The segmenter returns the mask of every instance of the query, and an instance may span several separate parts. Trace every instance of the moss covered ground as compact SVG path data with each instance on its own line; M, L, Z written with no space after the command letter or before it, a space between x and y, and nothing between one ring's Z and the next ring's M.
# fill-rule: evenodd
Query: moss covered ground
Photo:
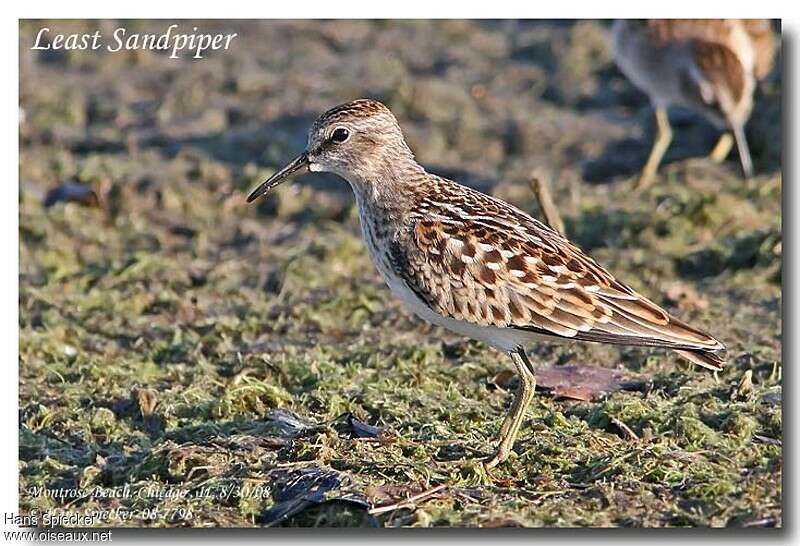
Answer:
M675 141L655 186L639 194L630 191L635 173L647 155L653 125L647 100L612 66L605 22L304 22L201 22L202 28L240 32L231 50L202 60L170 59L154 53L36 52L21 46L19 418L20 507L24 510L105 514L113 526L618 526L627 527L714 526L773 527L782 525L780 73L763 82L748 133L758 175L743 181L735 156L718 166L704 159L718 133L692 114L674 112ZM253 207L243 202L248 190L303 148L307 126L321 110L361 95L381 99L395 111L421 164L539 214L528 184L532 169L547 173L569 235L621 279L688 321L713 333L729 346L729 366L716 376L693 368L668 352L569 343L537 346L530 352L540 366L574 365L615 369L632 379L628 385L596 401L569 400L538 391L510 460L487 475L477 460L489 454L515 385L492 382L511 363L503 355L412 318L383 286L360 240L357 213L347 185L333 176L305 175ZM90 198L44 204L49 191L68 183ZM49 22L63 33L96 27L94 22ZM32 41L40 22L21 23L20 45ZM162 32L164 22L125 22L129 28Z

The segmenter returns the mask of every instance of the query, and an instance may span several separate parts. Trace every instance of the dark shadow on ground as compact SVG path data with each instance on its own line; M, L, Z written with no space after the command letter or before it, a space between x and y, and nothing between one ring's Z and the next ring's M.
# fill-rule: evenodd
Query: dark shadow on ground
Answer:
M628 137L609 142L599 156L586 162L583 171L583 180L592 183L609 183L620 177L629 177L639 173L646 161L655 138L655 125L652 109L641 109L636 116L647 128L642 138L632 138ZM673 135L671 143L661 163L661 167L671 163L695 157L703 157L711 151L721 132L699 116L687 110L676 108L670 109L669 117ZM734 149L728 159L736 159Z

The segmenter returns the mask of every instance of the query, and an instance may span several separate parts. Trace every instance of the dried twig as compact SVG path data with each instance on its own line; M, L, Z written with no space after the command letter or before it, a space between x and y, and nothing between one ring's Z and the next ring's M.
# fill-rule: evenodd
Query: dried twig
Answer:
M418 502L427 499L448 486L445 484L441 484L430 489L411 496L401 501L386 505L374 507L368 511L370 515L375 515L400 509L405 508L413 509L416 508L415 502Z
M636 433L626 424L624 422L613 416L610 416L610 419L613 424L618 427L629 440L636 441L640 441L640 439Z
M562 234L566 234L563 221L553 201L548 184L545 177L540 172L534 172L531 179L530 184L535 196L544 215L546 223L553 229Z

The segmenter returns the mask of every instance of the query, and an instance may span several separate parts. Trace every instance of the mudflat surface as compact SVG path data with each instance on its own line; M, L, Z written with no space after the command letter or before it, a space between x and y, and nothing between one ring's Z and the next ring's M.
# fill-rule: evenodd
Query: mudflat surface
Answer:
M30 51L40 21L20 24L20 508L111 515L95 525L162 526L781 526L781 75L775 72L761 84L747 131L757 175L743 181L735 154L719 166L705 159L719 133L690 112L672 112L674 142L653 188L636 195L630 188L652 142L653 118L646 98L627 82L611 61L607 22L333 21L195 23L205 32L239 32L230 50L197 61L154 52ZM665 352L572 343L535 346L530 355L543 368L567 371L558 387L538 391L510 460L486 475L477 459L489 454L514 389L507 357L412 318L383 286L360 240L357 213L347 184L331 175L305 175L253 206L243 200L249 190L302 149L310 122L329 107L362 96L380 99L395 112L419 161L431 171L481 189L540 216L528 182L534 169L549 179L569 236L616 275L678 316L722 339L729 347L729 366L714 377ZM53 32L111 32L122 23L47 22ZM575 396L572 382L588 376L613 381L603 397ZM162 33L167 23L124 22L130 32ZM44 490L80 491L76 496L45 494Z

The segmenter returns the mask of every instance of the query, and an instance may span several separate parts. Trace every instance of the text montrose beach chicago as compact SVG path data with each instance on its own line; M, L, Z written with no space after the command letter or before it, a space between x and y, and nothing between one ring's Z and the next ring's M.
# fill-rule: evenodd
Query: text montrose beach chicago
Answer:
M178 33L179 24L172 24L162 34L131 33L124 27L117 27L110 36L110 41L106 42L100 30L96 30L92 33L51 34L48 27L41 28L37 34L35 42L31 49L36 50L97 50L104 49L111 53L133 50L158 50L170 52L169 58L176 59L183 50L193 52L192 58L201 59L208 50L228 50L232 42L238 35L237 33L204 34L199 32L197 27L192 27L192 33Z

